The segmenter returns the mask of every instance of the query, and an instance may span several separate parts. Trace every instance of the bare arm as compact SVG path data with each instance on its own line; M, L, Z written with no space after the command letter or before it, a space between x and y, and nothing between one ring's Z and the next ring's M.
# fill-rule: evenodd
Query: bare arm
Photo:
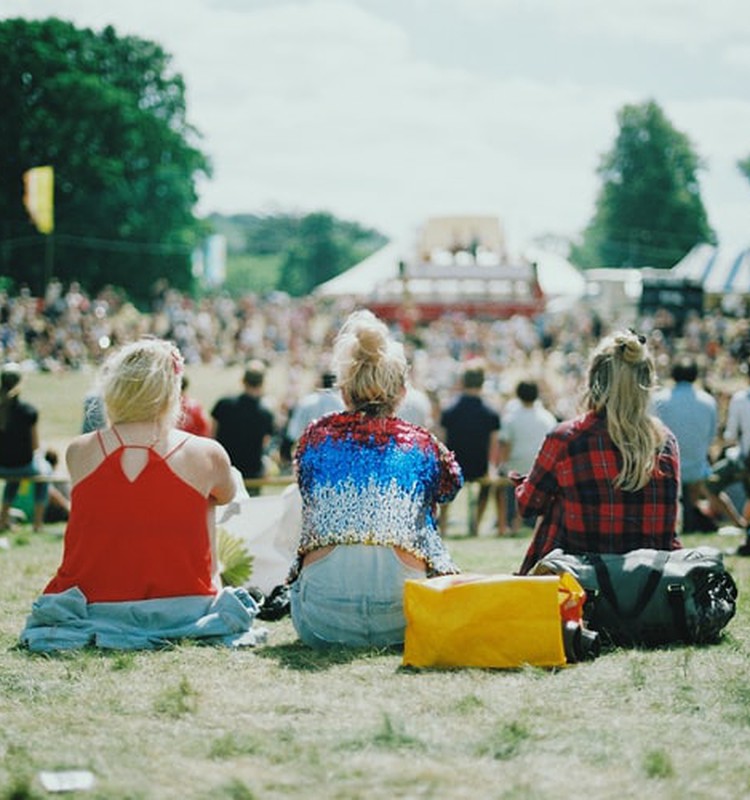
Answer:
M214 484L209 493L210 498L218 505L224 505L230 502L234 497L236 490L236 485L232 473L229 457L223 447L215 445L213 459Z

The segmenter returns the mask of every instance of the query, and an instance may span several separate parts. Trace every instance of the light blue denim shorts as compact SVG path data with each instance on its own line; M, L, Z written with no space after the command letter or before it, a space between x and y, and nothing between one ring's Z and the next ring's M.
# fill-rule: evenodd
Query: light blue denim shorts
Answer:
M291 585L291 616L296 631L300 639L309 646L320 647L335 645L358 646L390 646L402 644L404 640L405 620L403 612L403 584L408 579L420 579L425 577L425 571L407 565L398 556L392 547L360 544L338 546L318 560L304 567L296 581Z

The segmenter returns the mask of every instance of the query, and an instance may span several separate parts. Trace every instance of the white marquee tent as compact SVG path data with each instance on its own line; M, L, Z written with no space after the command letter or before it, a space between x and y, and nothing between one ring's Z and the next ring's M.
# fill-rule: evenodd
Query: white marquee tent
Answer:
M705 292L713 294L750 294L750 246L738 252L720 248L709 244L701 244L696 246L679 262L670 271L673 275L699 281Z
M372 295L379 285L395 280L399 273L399 261L407 260L410 249L406 243L395 241L388 244L345 272L320 285L315 292L321 297L354 296L365 298ZM554 253L530 247L523 252L524 258L537 264L537 276L543 292L547 298L577 298L585 295L585 280L582 274L564 258Z

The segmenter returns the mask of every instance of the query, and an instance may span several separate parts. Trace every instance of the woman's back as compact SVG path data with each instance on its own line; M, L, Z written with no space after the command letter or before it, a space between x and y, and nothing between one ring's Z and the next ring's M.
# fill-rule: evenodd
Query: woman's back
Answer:
M654 365L643 337L629 330L606 338L591 356L586 392L586 411L582 415L559 425L545 438L528 475L516 486L516 498L522 515L540 517L520 571L527 573L537 560L556 547L569 552L621 553L643 547L670 550L681 546L675 534L679 488L679 451L674 435L647 411L654 380Z
M211 554L208 521L209 499L175 471L172 463L193 438L185 435L163 455L153 447L120 443L108 451L103 434L92 435L101 452L101 459L96 468L74 483L71 495L71 514L67 527L64 560L57 574L46 588L45 593L60 592L76 584L91 602L99 602L214 593L211 578ZM129 455L144 460L139 470L128 469Z

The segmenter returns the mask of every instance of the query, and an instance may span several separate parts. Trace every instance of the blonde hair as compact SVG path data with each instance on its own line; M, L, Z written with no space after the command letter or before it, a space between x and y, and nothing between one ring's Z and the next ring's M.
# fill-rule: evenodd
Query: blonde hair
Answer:
M134 422L166 420L171 426L175 424L179 416L183 359L176 346L169 342L157 339L142 339L126 345L114 353L105 361L100 374L100 388L111 424Z
M386 415L392 413L400 400L405 386L407 363L403 345L391 338L387 326L368 309L354 312L349 316L339 332L334 343L333 358L339 387L348 406L354 410L363 410L373 414Z
M622 457L622 468L615 481L615 485L625 491L637 491L645 486L657 469L657 454L666 439L666 430L660 421L647 412L655 377L654 363L646 345L646 339L632 331L622 331L605 338L594 351L590 362L585 402L588 409L597 412L605 411L609 435Z

